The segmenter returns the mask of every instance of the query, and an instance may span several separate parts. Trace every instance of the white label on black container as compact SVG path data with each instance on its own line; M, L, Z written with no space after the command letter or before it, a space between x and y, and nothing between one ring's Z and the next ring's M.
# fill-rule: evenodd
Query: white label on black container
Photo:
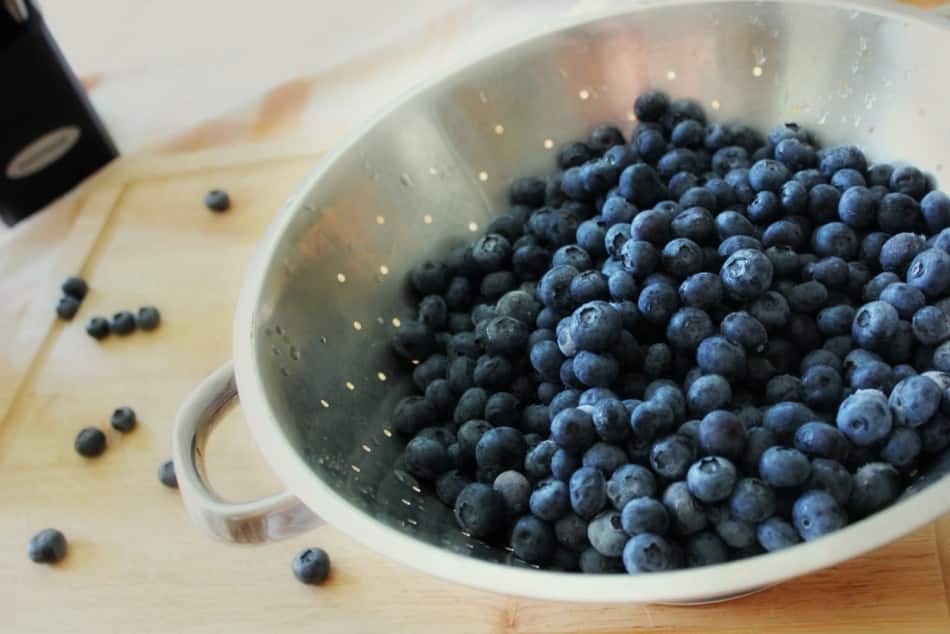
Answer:
M80 136L80 129L76 126L63 126L45 134L28 144L16 154L6 167L6 177L12 180L25 178L42 170L62 157L76 144Z

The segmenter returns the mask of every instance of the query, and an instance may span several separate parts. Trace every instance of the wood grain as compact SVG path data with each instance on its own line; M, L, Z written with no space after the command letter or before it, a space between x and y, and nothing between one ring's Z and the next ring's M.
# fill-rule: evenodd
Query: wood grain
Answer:
M1 348L6 413L0 431L0 533L8 554L0 559L0 632L275 632L280 631L542 633L595 632L912 632L923 634L950 631L947 582L950 559L950 517L864 557L733 602L697 607L550 604L483 593L434 579L389 561L327 525L297 539L261 547L234 547L209 540L189 523L176 493L159 485L154 470L168 454L171 420L181 400L201 378L229 357L231 320L243 270L265 225L318 157L301 144L277 144L187 155L126 159L98 177L68 205L56 211L69 222L31 225L31 240L59 242L42 266L29 262L27 244L0 257L0 277L6 289L27 293L9 314L15 339ZM247 498L275 491L279 485L254 448L236 411L221 426L210 447L209 466L215 484L224 496ZM160 330L95 343L81 329L86 317L153 302L164 312ZM108 451L96 460L83 460L72 451L73 434L87 424L106 428L109 412L121 403L135 407L142 423L127 436L108 429ZM294 582L288 566L295 552L308 544L326 547L334 562L331 580L316 590ZM60 275L68 271L86 274L93 289L74 323L54 322L51 307ZM61 528L71 540L68 558L56 567L30 564L23 551L30 535L47 525ZM204 192L220 186L232 193L234 208L224 215L209 214L201 204ZM19 378L17 390L7 382Z

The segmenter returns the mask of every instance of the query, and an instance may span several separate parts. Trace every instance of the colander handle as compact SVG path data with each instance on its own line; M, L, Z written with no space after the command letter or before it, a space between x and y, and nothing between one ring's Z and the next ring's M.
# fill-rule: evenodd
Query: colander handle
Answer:
M321 520L293 494L286 491L258 500L246 502L228 502L215 495L207 484L207 477L204 466L205 445L215 424L239 400L232 363L228 362L210 375L190 394L179 410L174 425L172 443L173 462L179 487L187 509L196 524L213 536L231 542L245 544L260 543L279 540L298 534L319 524Z

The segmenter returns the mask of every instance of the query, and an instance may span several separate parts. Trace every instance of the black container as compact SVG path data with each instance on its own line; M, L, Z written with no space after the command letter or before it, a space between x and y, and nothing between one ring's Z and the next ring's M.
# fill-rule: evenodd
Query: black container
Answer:
M115 146L48 30L40 12L27 0L0 0L0 112L0 218L9 225L17 223L68 191L117 155Z

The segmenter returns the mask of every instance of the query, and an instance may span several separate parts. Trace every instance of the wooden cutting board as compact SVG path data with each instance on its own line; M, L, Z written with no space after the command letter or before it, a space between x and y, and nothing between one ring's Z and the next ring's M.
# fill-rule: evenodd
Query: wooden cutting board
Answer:
M171 422L180 401L204 376L230 357L231 320L244 268L273 213L319 157L310 141L300 139L174 155L124 158L88 183L80 192L39 217L0 248L0 321L6 336L0 339L0 579L0 632L225 632L229 634L306 630L317 632L542 632L696 631L701 632L950 632L950 517L859 559L737 601L701 607L579 605L542 603L478 592L429 577L392 562L328 526L287 542L257 547L236 547L212 541L191 526L176 492L160 486L154 472L168 455ZM277 490L278 484L255 451L237 412L222 424L211 445L210 470L223 495L248 498ZM82 329L86 318L152 303L162 310L160 330L96 343ZM318 589L297 584L290 571L291 558L301 547L323 546L334 560L331 580ZM24 549L32 533L49 526L64 530L70 541L68 558L53 568L30 563ZM73 323L56 322L53 311L61 278L78 272L87 278L92 289ZM99 459L83 460L71 449L76 431L89 424L108 429L108 449ZM123 436L107 427L112 408L126 404L136 408L141 424ZM204 193L215 186L230 191L234 207L225 214L210 214L201 204Z

